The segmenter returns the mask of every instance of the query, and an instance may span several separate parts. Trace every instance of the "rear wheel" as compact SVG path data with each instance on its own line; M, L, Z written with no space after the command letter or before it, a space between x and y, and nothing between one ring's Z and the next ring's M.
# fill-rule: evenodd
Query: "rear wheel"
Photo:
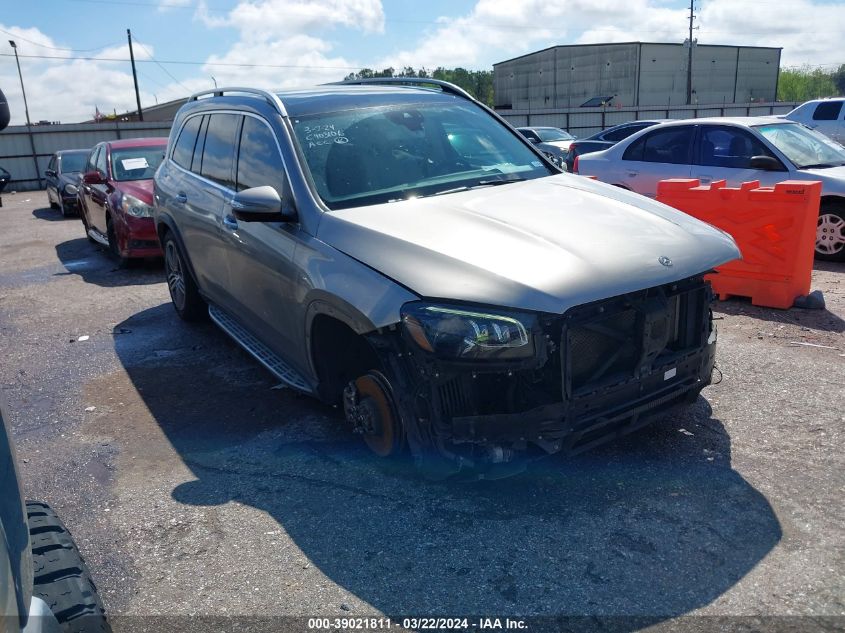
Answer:
M825 200L820 207L820 212L818 220L815 250L817 259L832 261L845 261L845 205Z
M34 501L26 501L26 508L31 542L34 575L33 593L47 604L65 632L82 633L109 633L111 629L105 617L105 611L90 573L69 532L51 508L45 504Z
M165 236L163 248L168 288L173 305L177 313L183 320L191 322L205 319L208 314L208 308L201 296L193 277L187 267L183 255L173 234L168 231Z

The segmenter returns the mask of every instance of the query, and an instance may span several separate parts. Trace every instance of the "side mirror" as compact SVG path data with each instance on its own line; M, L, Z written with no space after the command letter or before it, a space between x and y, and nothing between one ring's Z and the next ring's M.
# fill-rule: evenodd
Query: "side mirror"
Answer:
M294 220L297 216L294 211L285 207L279 194L273 186L261 186L244 190L236 193L231 203L232 210L236 219L246 222L285 222Z
M51 177L56 177L57 174L55 170L51 169L46 169L45 171L45 175Z
M91 172L86 172L82 177L82 181L84 184L91 185L103 184L105 182L101 174L95 170Z
M752 156L750 159L749 165L751 169L757 169L767 171L782 171L784 170L780 162L775 158L770 156L761 155L757 156Z

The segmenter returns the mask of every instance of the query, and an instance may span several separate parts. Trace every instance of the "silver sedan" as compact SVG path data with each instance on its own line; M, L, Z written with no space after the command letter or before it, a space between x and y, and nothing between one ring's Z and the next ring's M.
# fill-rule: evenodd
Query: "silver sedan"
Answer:
M770 186L784 180L819 180L823 185L815 250L817 259L845 261L845 148L831 139L800 124L774 117L737 117L683 120L663 123L637 133L606 150L581 156L575 166L577 173L593 176L602 181L651 197L655 197L658 181L671 178L695 178L706 184L718 180L726 180L729 186L737 186L742 182L758 180L763 185Z

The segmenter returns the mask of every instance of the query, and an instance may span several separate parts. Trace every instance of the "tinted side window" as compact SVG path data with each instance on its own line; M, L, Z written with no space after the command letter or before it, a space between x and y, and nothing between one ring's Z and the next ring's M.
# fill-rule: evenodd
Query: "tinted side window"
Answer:
M537 143L541 142L540 137L534 132L530 130L522 130L521 133L528 139L533 142Z
M99 172L104 176L108 176L107 157L107 148L102 145L96 159L95 169Z
M172 159L175 163L184 168L190 170L192 159L202 117L200 116L194 116L185 123L180 133L173 150Z
M284 164L276 143L275 135L268 125L259 120L252 117L245 117L241 135L237 169L237 190L268 185L274 187L281 197L284 193Z
M192 170L196 173L200 173L202 162L202 156L205 143L206 134L210 117L209 115L202 116L202 121L195 147L194 147L192 163Z
M47 167L48 170L54 170L54 172L57 168L57 160L55 155L53 155L50 160Z
M229 188L234 189L233 168L238 129L242 116L233 114L211 114L205 140L201 170L202 175Z
M812 119L815 120L837 120L841 111L843 103L842 101L833 101L829 102L823 102L818 104L813 114Z
M602 136L602 140L617 142L622 140L642 129L649 126L644 124L642 125L631 125L620 128L616 130L610 131Z
M703 127L698 155L695 162L700 165L746 169L750 167L750 160L752 156L774 156L765 145L752 135L740 129L725 127Z
M687 164L689 160L690 147L692 142L694 126L685 126L657 130L642 137L629 146L623 156L623 160L631 160L675 164Z

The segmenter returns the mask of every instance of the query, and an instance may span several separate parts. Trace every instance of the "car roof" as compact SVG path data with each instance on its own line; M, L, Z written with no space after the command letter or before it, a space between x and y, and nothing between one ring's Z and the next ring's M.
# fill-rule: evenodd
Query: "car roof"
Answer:
M763 116L755 117L748 116L744 117L706 117L691 119L686 119L666 120L658 125L669 126L685 124L735 125L734 126L750 127L769 124L787 124L796 125L796 123L786 119L775 116Z
M435 89L423 87L403 85L326 85L307 88L295 89L276 92L289 116L294 116L364 107L374 107L407 103L434 102L448 103L465 100L461 97ZM226 99L230 97L223 96L216 99Z
M138 138L107 141L107 145L114 149L121 148L129 148L166 145L168 141L168 137L148 137L144 138Z

